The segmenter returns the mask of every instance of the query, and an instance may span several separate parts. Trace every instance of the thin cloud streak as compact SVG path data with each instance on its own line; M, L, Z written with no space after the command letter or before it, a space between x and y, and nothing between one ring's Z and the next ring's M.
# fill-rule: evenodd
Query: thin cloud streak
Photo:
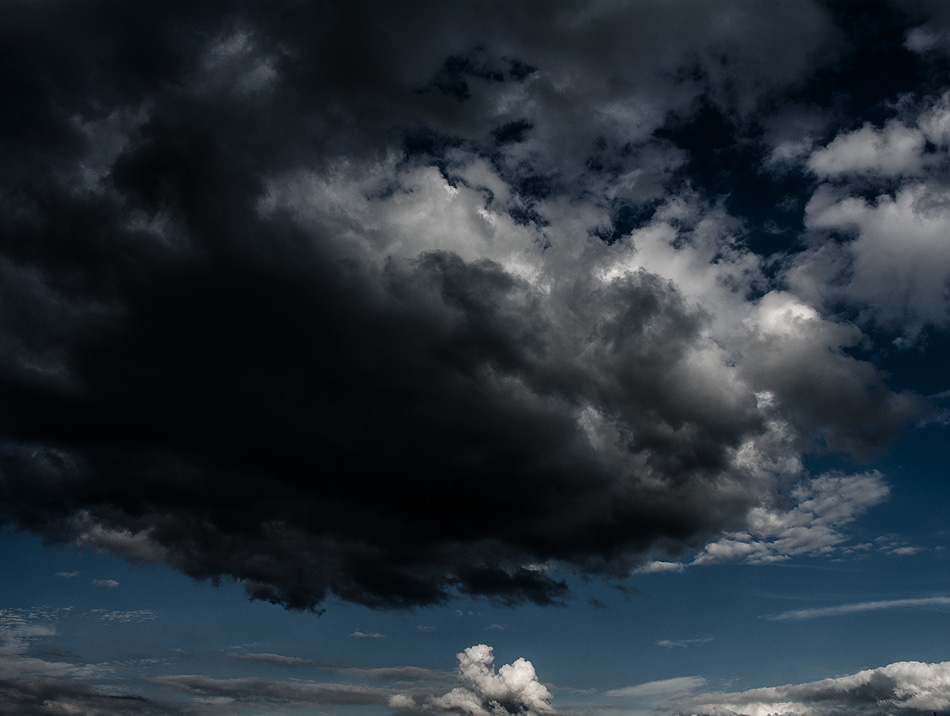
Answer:
M846 604L829 607L809 609L792 610L765 617L772 621L799 621L817 618L839 616L855 613L895 609L918 608L924 609L933 608L950 608L950 597L932 597L926 598L887 600Z

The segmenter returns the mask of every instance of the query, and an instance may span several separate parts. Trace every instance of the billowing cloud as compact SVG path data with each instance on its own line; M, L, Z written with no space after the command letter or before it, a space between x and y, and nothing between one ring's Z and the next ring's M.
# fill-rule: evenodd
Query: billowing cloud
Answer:
M846 53L834 15L824 3L761 5L727 0L674 6L664 2L471 6L424 2L411 14L383 2L327 7L280 3L158 5L134 16L107 3L7 3L0 10L12 113L0 120L0 440L0 520L53 540L103 550L135 562L160 562L198 579L235 578L252 598L313 609L331 597L385 609L442 603L459 594L546 605L566 599L569 573L612 578L668 569L698 553L703 561L749 556L722 545L744 543L768 556L811 553L840 542L847 519L805 509L783 518L782 495L820 493L831 481L802 469L802 452L814 449L870 453L920 408L915 397L891 390L873 364L852 357L867 324L842 322L809 272L821 251L805 250L778 265L751 249L755 233L709 163L748 150L764 168L769 151L747 128L763 123L776 143L794 124L773 116L783 97ZM786 154L828 180L804 210L812 233L856 224L860 237L842 255L859 267L849 295L922 323L940 318L921 307L939 291L942 264L932 257L943 218L931 183L869 204L834 183L887 165L920 173L932 160L911 160L920 135L943 148L947 132L936 100L916 119L874 128L874 156L857 156L852 133ZM889 236L918 218L915 250L888 264L875 258ZM899 306L873 288L882 275L907 296ZM802 110L803 121L819 133L829 112ZM714 124L724 136L722 151L701 140ZM741 177L751 192L772 179Z
M468 648L457 655L459 661L458 678L462 685L443 695L429 698L420 705L402 695L389 704L395 708L409 709L421 707L426 710L459 713L468 716L508 716L512 714L524 714L528 716L539 716L556 713L552 703L553 697L547 688L539 682L534 668L530 661L520 658L495 670L493 651L490 646L480 644Z
M790 685L755 689L743 692L702 694L675 706L677 713L701 716L724 716L729 713L747 716L831 716L841 714L882 715L886 714L905 715L945 711L950 705L950 663L897 662L884 667L862 671L855 674L798 685Z

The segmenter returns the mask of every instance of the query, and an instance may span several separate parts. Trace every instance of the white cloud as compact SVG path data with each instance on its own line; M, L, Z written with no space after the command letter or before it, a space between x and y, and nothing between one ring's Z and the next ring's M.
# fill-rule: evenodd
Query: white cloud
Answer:
M350 636L354 638L363 639L381 639L386 638L386 635L376 632L370 632L354 631Z
M808 168L820 177L827 178L849 174L868 173L883 176L910 176L919 174L925 167L923 152L925 141L923 134L915 128L908 127L896 120L890 120L880 130L868 124L858 130L839 135L829 145L814 152L807 161Z
M458 678L462 685L441 696L429 698L424 705L427 709L465 714L469 716L507 716L511 714L524 714L528 716L537 716L557 713L551 703L552 695L545 686L538 681L533 665L523 658L502 666L495 672L493 651L490 646L480 644L468 648L457 655L459 661Z

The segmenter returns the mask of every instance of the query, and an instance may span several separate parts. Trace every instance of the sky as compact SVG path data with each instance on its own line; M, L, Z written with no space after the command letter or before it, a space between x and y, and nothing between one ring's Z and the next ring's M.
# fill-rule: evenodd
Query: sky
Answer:
M404 2L4 0L0 4L0 715L5 716L903 716L950 712L950 483L950 5L940 1L870 2L709 0Z

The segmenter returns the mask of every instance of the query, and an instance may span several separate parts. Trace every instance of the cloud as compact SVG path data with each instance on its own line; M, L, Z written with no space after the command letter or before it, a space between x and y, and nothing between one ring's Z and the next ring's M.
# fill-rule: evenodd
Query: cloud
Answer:
M950 608L950 597L927 597L876 601L844 604L827 607L792 610L766 617L774 621L798 621L817 618L840 616L864 612L897 609L943 609Z
M452 673L412 666L396 666L398 667L360 668L323 667L341 675L373 678L377 680L393 683L418 682L435 682L444 681L452 677Z
M241 660L248 660L262 663L290 667L310 666L314 664L313 660L268 653L254 653L232 652L228 654L229 658Z
M885 176L913 176L923 171L925 159L923 153L926 140L923 134L892 119L879 130L869 125L855 131L840 135L828 145L812 153L807 162L808 167L820 177L825 178L854 173L870 173Z
M533 665L527 660L520 658L495 670L492 647L483 644L470 647L457 655L459 661L458 678L462 685L443 695L429 698L421 705L424 710L459 713L469 716L505 716L509 714L524 714L528 716L537 716L557 713L551 702L553 697L545 686L538 681ZM402 695L397 701L389 704L395 708L412 709L415 702Z
M140 695L102 689L72 682L45 678L7 679L0 675L0 708L5 713L16 714L21 713L54 714L93 713L99 716L162 716L172 713L180 713L180 706L153 701ZM183 713L190 713L187 707Z
M370 632L354 631L350 636L354 638L365 639L380 639L385 638L385 635L380 633L374 632Z
M89 582L98 587L113 589L119 586L119 582L115 580L111 579L91 579Z
M695 676L687 676L644 683L639 685L606 691L606 696L629 698L648 698L667 697L684 692L693 691L705 685L706 681L703 677Z
M130 610L116 610L94 609L90 611L100 619L108 621L133 622L146 621L153 620L158 618L158 613L150 609Z
M751 510L748 519L750 530L731 534L706 546L694 560L694 564L709 564L722 561L737 560L758 563L781 561L795 555L832 553L847 540L841 529L871 506L879 503L887 496L889 489L879 472L847 476L831 474L818 477L806 484L795 487L787 497L787 502L780 502L772 507L756 507Z
M713 637L705 637L701 638L678 640L666 640L666 639L657 641L657 645L667 648L687 648L694 645L704 644L713 641Z
M169 675L153 677L151 681L177 690L184 693L204 698L225 698L240 703L269 703L275 700L295 705L386 705L393 692L386 689L346 684L321 683L309 681L280 681L255 677L224 679L219 679L201 675Z
M945 328L950 320L950 295L947 291L950 269L943 241L948 228L947 172L950 143L950 94L924 96L917 102L896 106L901 118L890 118L879 128L866 124L858 130L839 133L829 144L812 152L806 165L822 179L831 180L819 186L805 207L805 226L815 234L809 249L791 258L786 269L790 286L819 306L843 301L854 308L861 323L897 333L902 346L914 345L926 327Z
M932 664L917 662L897 662L884 667L862 671L856 674L797 685L762 688L733 693L705 693L673 704L677 713L701 716L721 716L728 713L752 716L771 714L778 716L821 716L846 713L868 715L895 714L899 716L946 710L950 705L947 689L950 678L950 662Z
M743 129L765 122L775 143L789 136L783 101L818 71L837 72L846 47L827 4L763 5L724 0L672 9L668 3L492 5L492 13L465 4L423 3L412 17L385 3L351 3L322 10L303 4L158 6L133 19L95 1L80 14L67 3L0 9L17 42L10 45L16 115L0 124L4 167L0 183L0 380L0 519L45 538L170 567L197 579L234 578L251 597L306 610L336 598L377 608L408 608L473 595L504 604L564 602L570 573L609 580L658 569L747 532L757 509L772 513L790 484L809 490L801 453L815 448L866 453L880 448L921 407L914 396L892 391L878 369L848 352L868 337L833 311L807 267L823 265L817 248L786 259L781 272L749 248L754 232L709 163L742 149L755 167L771 149ZM838 257L867 259L848 295L888 305L876 314L936 322L940 309L926 307L942 276L932 240L944 220L931 184L867 204L846 195L812 198L805 215L812 233L858 223L862 238ZM934 99L916 118L881 128L875 167L910 155L901 126L940 144L946 135L944 106ZM910 231L918 247L893 264L875 259L882 226ZM804 553L804 542L770 533L765 553ZM899 305L873 287L882 275L911 299ZM723 127L723 152L704 141L711 122ZM840 538L841 521L826 525L816 549ZM798 113L819 136L824 115L806 108ZM841 144L813 150L849 154L855 141L843 132ZM739 184L755 188L772 182L768 171ZM815 142L787 156L805 162Z

